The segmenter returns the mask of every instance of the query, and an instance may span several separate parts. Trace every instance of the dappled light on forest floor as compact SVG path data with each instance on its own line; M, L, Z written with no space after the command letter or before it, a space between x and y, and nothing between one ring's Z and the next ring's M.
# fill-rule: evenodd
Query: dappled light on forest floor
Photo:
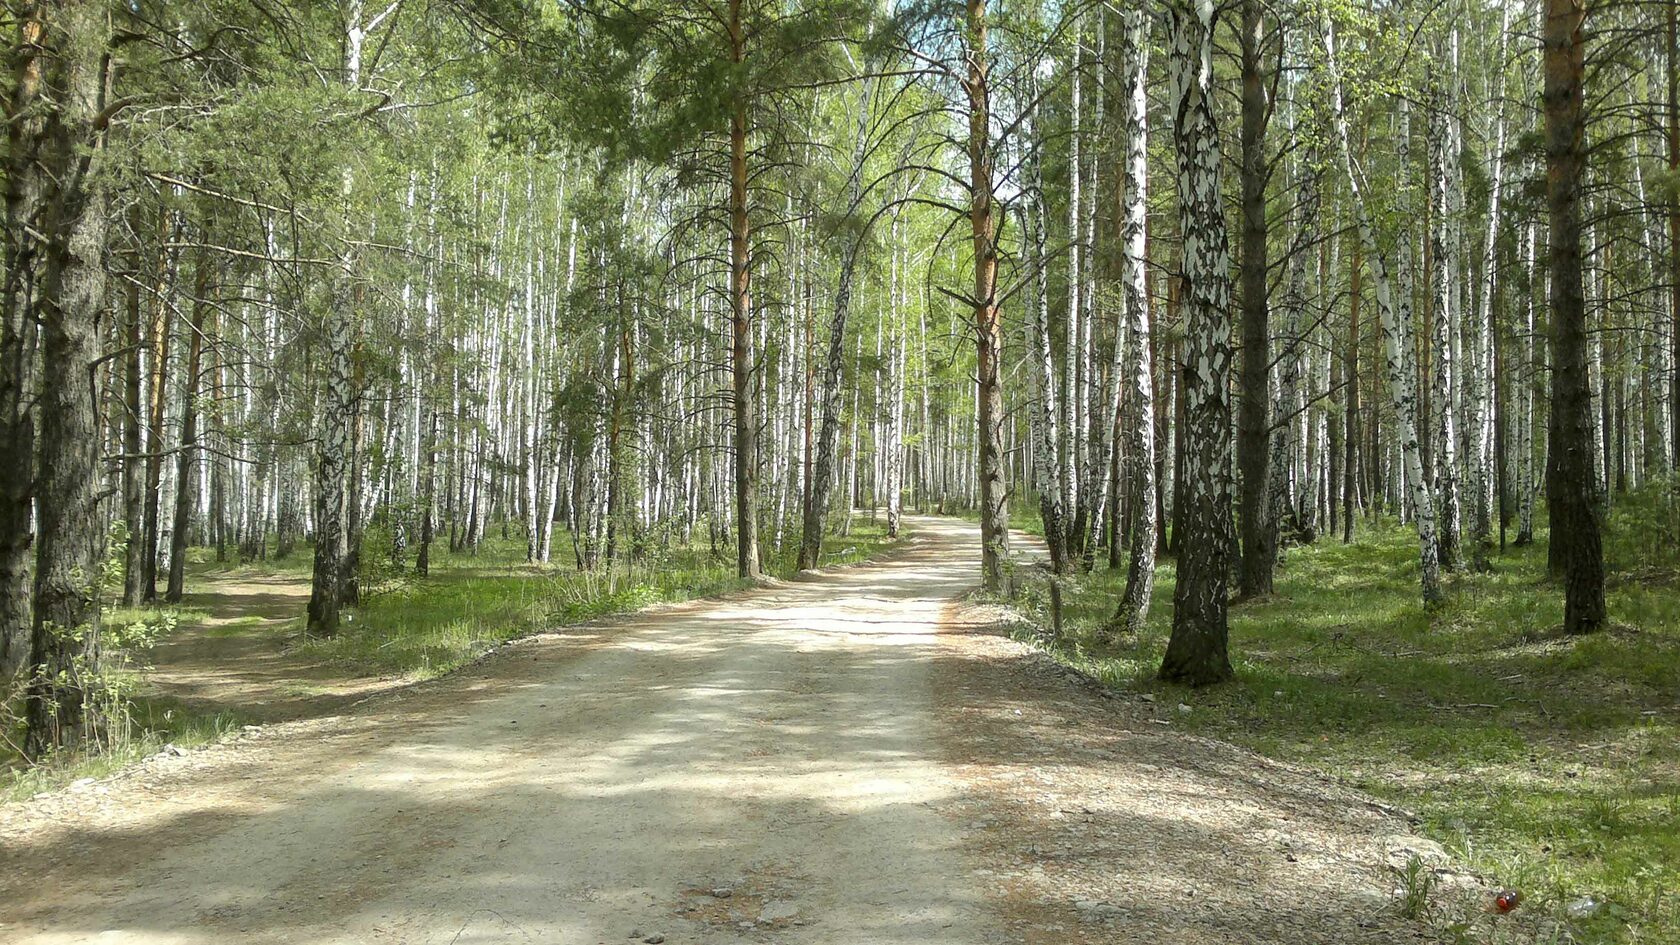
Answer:
M0 812L0 843L31 885L6 885L5 938L35 945L88 939L117 942L624 940L633 930L678 941L967 945L1023 940L1104 941L1128 928L1164 931L1163 943L1214 941L1197 905L1230 872L1232 886L1273 894L1233 900L1217 928L1342 928L1323 896L1322 860L1281 861L1266 834L1288 816L1302 851L1321 841L1346 883L1381 898L1381 864L1348 860L1349 850L1371 849L1380 818L1343 815L1314 782L1249 777L1245 758L1144 732L1088 691L1040 675L995 637L960 632L985 625L955 602L972 585L972 528L921 518L927 545L891 563L829 572L798 583L611 620L603 640L583 646L566 636L539 637L441 681L382 697L342 718L294 722L97 785L45 796ZM1056 808L1021 810L1020 833L997 833L995 806L1067 797L1097 823L1087 838L1130 888L1083 911L1034 878L1056 843ZM1007 781L1024 792L1017 802L995 792Z

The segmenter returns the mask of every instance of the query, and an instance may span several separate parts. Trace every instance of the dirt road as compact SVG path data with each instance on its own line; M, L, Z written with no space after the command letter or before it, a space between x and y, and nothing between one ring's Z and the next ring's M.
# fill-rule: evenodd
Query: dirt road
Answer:
M0 809L0 941L22 943L604 943L613 942L952 945L1013 942L1410 942L1422 933L1384 911L1383 835L1401 828L1351 795L1227 747L1174 734L1146 704L1106 698L983 629L986 615L957 601L977 575L974 527L938 519L917 519L915 545L885 562L529 641L442 681L374 699L337 717L277 725L206 751L155 759L124 775Z

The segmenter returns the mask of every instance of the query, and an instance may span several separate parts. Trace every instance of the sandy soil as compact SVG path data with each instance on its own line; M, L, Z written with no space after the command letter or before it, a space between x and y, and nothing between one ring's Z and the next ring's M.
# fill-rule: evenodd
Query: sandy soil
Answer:
M1015 942L1314 943L1414 941L1421 933L1387 912L1385 848L1405 826L1355 796L1224 745L1174 734L1168 711L1103 695L990 631L992 614L959 601L977 573L974 527L939 519L915 520L916 546L888 561L530 640L441 681L377 697L338 716L276 724L211 749L152 759L119 776L0 808L0 942L600 943L615 942L947 945Z

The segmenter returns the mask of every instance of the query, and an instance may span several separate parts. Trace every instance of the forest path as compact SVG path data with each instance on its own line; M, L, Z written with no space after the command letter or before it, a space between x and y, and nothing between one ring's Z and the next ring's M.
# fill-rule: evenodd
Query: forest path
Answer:
M142 694L162 697L202 716L225 711L244 721L266 724L335 712L366 696L405 684L401 676L354 675L320 655L294 645L301 638L302 620L310 595L308 575L231 573L193 574L181 604L206 616L169 633L145 656L149 665Z
M1385 913L1380 834L1400 828L1355 796L1218 743L1176 735L1149 704L1104 697L1011 641L985 633L992 615L959 600L977 575L977 529L963 522L916 518L912 546L880 563L825 572L794 583L607 621L521 643L443 680L379 697L343 716L284 723L203 751L153 759L120 776L0 808L0 941L20 943L603 943L616 942L946 945L997 943L1405 942L1419 933Z

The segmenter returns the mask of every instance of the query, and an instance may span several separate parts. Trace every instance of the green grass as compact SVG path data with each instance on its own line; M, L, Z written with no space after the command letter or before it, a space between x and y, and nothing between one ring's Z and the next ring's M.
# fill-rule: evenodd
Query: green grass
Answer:
M1580 942L1665 943L1680 941L1680 641L1680 562L1675 544L1654 533L1673 512L1654 509L1651 497L1635 497L1613 516L1606 546L1612 574L1609 602L1616 627L1587 638L1561 638L1562 590L1545 579L1545 544L1510 549L1494 558L1494 574L1455 576L1447 605L1430 614L1420 605L1414 531L1391 524L1363 532L1352 546L1333 539L1286 551L1274 597L1233 607L1230 626L1235 682L1194 692L1166 686L1153 679L1169 632L1174 576L1172 561L1163 561L1147 628L1134 642L1106 645L1097 635L1123 587L1123 572L1100 571L1064 595L1064 638L1051 646L1058 656L1110 684L1193 705L1174 725L1245 745L1275 758L1310 765L1418 814L1423 829L1476 870L1525 892L1525 911L1552 914L1572 928ZM1569 917L1565 905L1586 895L1607 903L1591 918ZM1028 589L1025 608L1044 621L1043 588Z
M0 803L23 800L41 792L60 788L82 779L106 777L171 745L184 749L198 748L215 742L240 728L246 720L233 711L204 714L190 712L166 699L131 698L130 716L123 731L112 735L104 750L63 756L41 764L7 770L0 766Z
M427 678L447 673L508 640L605 616L739 589L746 585L734 575L733 559L716 556L706 547L675 548L610 572L579 571L571 562L542 569L525 563L523 538L488 539L475 554L444 554L427 580L397 581L368 596L363 605L348 612L342 631L331 639L305 641L304 646L363 674L398 674ZM865 560L890 546L883 525L858 520L850 535L825 541L824 566ZM793 571L793 548L771 556L771 573L787 578ZM569 556L570 547L556 550Z

